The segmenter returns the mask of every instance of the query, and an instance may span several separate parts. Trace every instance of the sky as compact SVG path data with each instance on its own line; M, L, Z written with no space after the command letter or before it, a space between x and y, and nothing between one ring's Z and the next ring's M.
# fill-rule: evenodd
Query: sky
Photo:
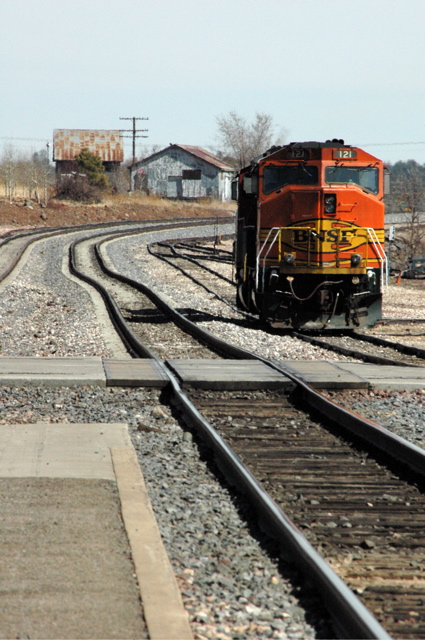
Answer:
M0 0L0 155L6 144L18 150L37 151L53 140L53 129L130 129L133 123L119 118L149 118L136 123L148 138L137 138L136 151L138 156L142 146L163 148L171 143L201 146L214 151L219 147L217 118L233 111L251 122L257 112L272 115L277 141L286 142L341 138L390 163L410 159L425 164L425 1L419 0ZM131 157L131 138L125 138L126 157Z

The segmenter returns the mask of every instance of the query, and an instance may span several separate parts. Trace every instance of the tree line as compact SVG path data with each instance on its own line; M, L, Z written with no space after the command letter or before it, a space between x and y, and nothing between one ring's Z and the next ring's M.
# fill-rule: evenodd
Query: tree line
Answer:
M35 199L40 203L47 200L47 193L53 179L53 169L49 162L47 151L43 149L30 155L17 153L11 145L7 145L4 150L0 162L0 180L3 184L5 198L11 203L18 194L20 188L21 196L30 200Z

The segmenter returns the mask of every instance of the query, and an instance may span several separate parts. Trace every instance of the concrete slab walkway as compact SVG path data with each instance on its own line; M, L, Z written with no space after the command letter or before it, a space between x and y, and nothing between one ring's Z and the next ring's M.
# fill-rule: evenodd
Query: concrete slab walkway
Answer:
M0 357L0 386L100 386L147 387L164 388L168 383L168 376L153 359L64 358L36 358L28 357L16 358ZM314 387L320 389L356 388L412 390L425 388L425 367L409 367L381 365L344 361L306 360L283 360L275 362L293 374L301 376ZM171 372L179 379L182 385L208 389L227 390L271 389L284 388L290 384L289 378L258 360L182 359L169 359L166 363Z
M0 638L193 638L173 572L162 542L137 459L125 424L39 424L2 425L0 431L0 509L2 525L0 529Z

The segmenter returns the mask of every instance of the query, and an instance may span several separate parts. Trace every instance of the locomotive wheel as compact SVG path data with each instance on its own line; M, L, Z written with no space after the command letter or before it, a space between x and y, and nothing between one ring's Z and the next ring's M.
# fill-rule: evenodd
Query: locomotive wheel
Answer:
M247 300L249 300L248 293L246 289L246 283L242 283L238 285L237 290L237 295L238 301L242 307L248 311L249 311L249 305L247 304Z
M251 308L251 312L258 313L259 313L259 308L257 302L257 294L254 287L252 287L250 291L251 297L250 296Z
M245 309L251 313L256 314L258 313L258 309L256 301L256 294L254 284L249 276L247 279L239 283L237 290L237 294L238 300L243 307Z

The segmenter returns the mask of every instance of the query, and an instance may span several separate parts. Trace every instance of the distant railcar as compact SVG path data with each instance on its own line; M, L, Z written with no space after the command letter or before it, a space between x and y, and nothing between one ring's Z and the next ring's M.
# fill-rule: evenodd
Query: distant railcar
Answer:
M236 182L238 206L236 229L235 261L238 307L256 314L273 326L312 330L371 326L381 317L382 291L387 279L387 260L384 248L384 193L388 192L389 173L382 161L358 148L347 145L341 139L324 142L304 142L275 147L240 171Z

